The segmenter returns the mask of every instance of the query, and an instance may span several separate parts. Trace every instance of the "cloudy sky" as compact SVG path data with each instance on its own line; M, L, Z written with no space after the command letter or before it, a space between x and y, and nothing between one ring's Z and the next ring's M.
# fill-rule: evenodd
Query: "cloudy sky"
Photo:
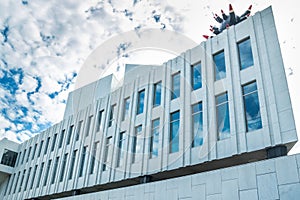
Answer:
M209 25L217 25L212 16L212 12L219 13L221 8L228 12L228 4L231 2L237 14L241 14L252 4L252 14L272 5L276 23L291 95L297 127L300 131L300 115L299 108L300 96L297 92L297 86L300 82L300 72L297 61L297 57L299 53L300 13L297 9L297 1L293 0L241 1L234 0L230 1L210 0L104 0L88 0L84 1L66 0L61 1L57 0L48 1L34 0L6 0L0 2L0 134L0 138L6 137L19 142L23 141L37 134L49 126L62 120L66 101L68 93L74 89L77 76L87 57L99 46L104 42L117 35L129 31L134 31L138 32L144 29L151 28L179 32L197 43L204 41L203 34L210 34ZM300 152L300 144L293 152ZM156 62L162 62L160 58ZM117 48L124 48L122 45Z

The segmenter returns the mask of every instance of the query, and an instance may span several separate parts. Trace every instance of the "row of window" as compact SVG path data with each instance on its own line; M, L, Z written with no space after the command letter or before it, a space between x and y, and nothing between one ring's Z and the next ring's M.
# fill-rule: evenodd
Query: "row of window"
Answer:
M36 155L38 159L41 155L43 149L43 153L45 156L48 152L49 147L51 139L51 137L48 137L44 146L44 140L41 141L39 147L37 142L33 147L32 146L29 147L27 153L27 149L23 149L25 150L19 154L19 158L17 162L17 165L21 165L26 161L26 164L29 160L31 155L31 160L33 160ZM67 137L67 141L66 142L68 146L70 143L74 128L73 124L69 129ZM63 129L60 134L59 139L58 148L61 148L62 146L65 134L65 129ZM53 137L50 151L53 152L57 143L58 132ZM75 137L76 141L78 141L80 133L83 120L78 123L78 125ZM93 115L88 118L88 125L87 134L89 131L89 129ZM32 147L33 149L33 151L32 152ZM26 156L26 160L25 159Z
M252 131L262 128L262 123L261 119L257 86L256 82L252 82L242 86L242 88L246 126L247 131ZM223 94L216 96L216 114L218 139L221 140L230 137L230 124L229 115L228 94L224 92ZM192 131L191 135L192 139L192 147L200 146L204 143L203 132L203 106L201 102L195 104L191 106L192 111L191 115L192 123ZM179 144L180 110L170 113L169 131L169 153L179 152ZM131 162L136 163L140 161L144 152L145 139L142 133L143 127L140 125L135 127L135 132L132 138L131 149ZM149 147L148 154L150 158L156 158L159 154L160 118L152 120L151 135L148 141L149 143ZM122 166L124 162L124 156L126 151L124 150L125 142L128 137L125 132L120 132L117 144L117 158L116 167ZM111 165L111 159L113 144L112 136L106 137L104 155L102 166L102 171L107 171L107 166ZM38 166L36 165L33 170L32 176L29 176L32 170L31 166L28 171L25 186L25 190L29 188L32 189L36 175ZM87 152L87 146L84 146L80 157L80 162L78 176L82 178ZM100 142L95 142L92 151L92 157L90 160L90 165L89 174L93 174L94 170L96 153L99 143ZM68 179L72 179L73 175L74 166L78 150L74 150L70 162L70 166L68 175ZM21 190L25 176L26 170L24 170L21 177L21 172L18 172L16 179L16 183L12 193L17 192L17 184L20 178L20 185L18 191ZM64 177L68 153L66 153L63 158L60 172L58 177L60 182L64 179ZM51 184L55 182L57 172L57 168L60 158L56 157L54 164L54 168L52 173ZM44 187L47 183L52 160L49 160L47 164L43 184ZM40 166L37 180L35 186L39 187L45 163L43 162ZM50 139L47 137L46 145L44 152L45 154L48 149ZM103 110L101 110L98 119L98 126L100 126ZM38 157L40 155L43 142L42 140L38 153ZM25 148L21 163L23 162L26 152ZM38 144L36 144L33 151L33 156L35 152ZM30 154L31 146L28 151L27 161ZM8 193L11 192L13 185L11 184ZM16 176L15 173L12 177L12 182ZM31 181L28 185L29 177L31 177ZM69 130L73 131L73 125ZM58 136L54 136L54 142ZM55 148L51 145L51 150ZM90 116L88 120L92 120ZM65 133L64 129L61 133Z
M256 82L243 86L243 94L245 105L247 131L255 130L262 127L260 115L258 96ZM230 133L228 98L227 92L216 97L217 125L218 139L223 139L229 137ZM203 128L203 124L202 104L197 104L192 107L192 116L194 140L192 145L195 146L201 145L203 142L202 132ZM170 152L174 152L178 151L179 143L178 135L175 130L178 130L179 124L179 113L173 113L170 117L171 125L170 130L172 141L170 144ZM154 97L153 104L159 105L161 101L161 82L154 85ZM145 89L138 92L138 104L137 115L143 112L145 93ZM130 97L127 97L124 101L124 105L122 117L123 121L129 114ZM111 126L114 119L114 112L116 104L111 106L108 124L109 128ZM99 131L104 110L100 110L97 121L96 130ZM71 137L73 132L74 125L70 126L67 138L67 144L70 144ZM76 135L76 141L78 141L83 121L81 120L78 124ZM57 138L57 132L52 139L51 152L54 151ZM93 115L88 117L86 135L88 135ZM63 140L65 133L65 128L61 133L58 148L62 147ZM38 150L37 157L40 157L44 142L42 139ZM47 137L44 153L46 155L50 141L50 137ZM27 150L25 148L22 159L21 156L22 152L20 153L19 160L23 164ZM37 149L37 144L35 144L32 154L32 158L33 160ZM157 120L154 124L154 129L157 133L159 122ZM28 162L32 147L29 147L26 162ZM157 154L157 149L152 148L153 155ZM153 140L157 142L158 136L153 136ZM158 143L153 142L153 146ZM137 139L135 143L139 144ZM180 81L176 77L175 80Z
M248 39L243 40L237 44L238 48L239 60L240 68L241 70L245 69L254 65L254 63L252 51L250 38L246 38ZM224 50L221 51L213 55L214 65L215 63L215 70L214 77L215 81L225 78L226 78L226 70L225 57Z
M241 69L243 69L253 66L253 58L251 46L250 38L238 43L239 58L240 64ZM222 126L227 128L217 130L220 132L227 132L230 128L228 124L229 122L227 118L228 114L226 111L226 109L228 113L227 95L218 97L217 100L218 104L217 109L219 114L218 117L226 119L223 123L220 119L219 122L225 124ZM215 63L215 80L219 80L226 77L226 71L224 51L222 51L212 56ZM201 63L197 63L199 64L192 65L191 76L191 82L193 90L196 90L202 87ZM180 72L172 75L171 86L171 99L175 99L180 97ZM162 86L161 81L155 84L154 83L153 102L154 107L161 105L161 98ZM144 107L145 91L144 89L138 92L137 108L136 114L140 114L144 112ZM124 99L122 115L122 120L124 120L129 116L130 100L130 96ZM110 111L109 119L108 123L108 127L111 127L114 120L114 113L116 105L112 105ZM84 121L80 121L77 128L76 135L76 141L80 140L79 139L80 133L83 122ZM87 125L86 136L88 136L90 131L90 125L93 118L93 114L88 118ZM67 146L70 142L74 127L74 125L72 125L69 130L67 138ZM65 129L60 133L59 148L61 148L64 139ZM54 151L55 146L58 134L55 134L52 143L51 147L51 151ZM47 137L44 153L46 155L50 141L50 137ZM99 131L103 111L98 117L97 131ZM42 141L39 148L37 157L40 157L44 141ZM30 147L28 151L26 162L28 162L32 147ZM33 160L37 147L36 143L33 150L32 158ZM21 162L23 164L26 152L25 148ZM250 116L253 118L252 112L247 118ZM218 128L219 128L223 124L218 124ZM250 128L247 126L248 129L252 129L250 126ZM247 104L250 104L249 100ZM21 158L21 152L20 155Z

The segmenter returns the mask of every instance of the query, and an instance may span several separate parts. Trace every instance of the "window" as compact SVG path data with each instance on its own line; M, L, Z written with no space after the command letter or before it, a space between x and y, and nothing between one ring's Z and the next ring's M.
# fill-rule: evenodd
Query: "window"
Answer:
M4 192L4 196L8 195L7 194L7 191L9 187L9 186L11 183L11 179L13 176L14 175L10 175L8 178L8 179Z
M25 190L27 190L28 186L28 182L30 177L31 169L33 168L30 167L28 172L27 175L26 180L24 185L25 185L24 191Z
M34 159L37 148L38 144L36 143L34 147L32 156L31 160L33 160Z
M138 92L138 96L137 109L137 115L143 113L144 107L144 106L145 90L142 90Z
M121 132L123 133L120 133L119 138L118 147L117 162L116 166L118 167L122 166L124 158L124 147L126 138L125 136L125 132Z
M108 137L106 140L105 148L104 157L102 169L102 171L106 171L107 169L107 164L108 166L110 162L109 160L109 156L111 156L112 146L111 148L112 142L112 137Z
M42 139L40 146L38 154L38 156L39 158L42 150L42 149L44 141Z
M247 132L263 128L262 127L262 123L260 111L259 101L257 87L256 81L251 83L247 84L242 87L243 93L243 97L245 113L246 127Z
M203 143L203 116L202 103L200 102L192 106L192 138L193 142L192 143L192 147L201 146Z
M180 72L177 73L173 75L172 76L171 91L171 100L180 97Z
M69 180L72 179L74 169L74 165L75 163L77 150L74 150L72 156L70 166L69 174L68 178Z
M161 81L159 82L154 84L153 99L153 107L159 106L161 103L161 94L162 90Z
M142 153L142 147L143 143L142 145L143 140L142 135L142 125L140 125L135 128L135 134L133 138L132 147L132 163L139 162L140 160L141 159L137 159L137 155L141 155Z
M37 186L35 187L39 187L40 182L42 177L42 174L44 166L44 162L43 162L40 167L39 175L37 181Z
M62 146L62 144L64 140L66 129L65 129L61 131L59 141L58 148L60 149Z
M89 135L91 123L93 118L93 115L92 115L90 116L89 117L87 123L86 136L87 137Z
M46 186L47 182L50 169L52 161L53 160L49 160L48 163L47 168L45 174L46 172L44 179L43 187L44 186Z
M32 147L30 145L28 152L28 153L26 160L26 164L29 160L29 159Z
M83 120L81 120L80 122L79 120L78 126L76 132L76 141L78 141L80 136L81 129L83 122Z
M71 125L68 132L67 143L67 145L69 145L71 140L71 137L73 133L74 127L74 125Z
M214 55L213 58L215 66L215 81L225 78L226 78L226 68L225 61L224 50Z
M56 157L53 170L52 174L51 183L52 184L54 184L56 176L57 176L57 170L59 159L59 157Z
M84 146L82 152L81 153L81 157L79 169L79 177L82 177L84 168L86 154L87 146Z
M26 153L26 149L25 148L22 159L21 164L22 165L24 161Z
M61 133L59 141L59 145L58 148L61 148L63 143L65 133L65 129L63 129Z
M111 107L110 114L109 118L108 127L111 127L114 120L114 114L115 106L117 105L112 105Z
M46 143L44 151L44 155L47 153L49 144L50 142L50 137L48 137L46 141Z
M245 69L254 65L252 51L250 38L247 38L247 39L240 42L238 44L239 57L240 67L241 70Z
M31 180L30 187L31 190L33 187L34 182L37 170L38 166L39 165L35 165L35 166Z
M18 192L21 192L22 187L25 175L26 171L27 170L24 170L22 175L20 183L19 190Z
M17 167L20 163L22 152L20 152L18 157L16 158L18 158L17 161L16 165Z
M14 167L16 162L17 156L18 154L17 153L7 149L4 149L4 152L1 160L1 164L6 165L12 167Z
M13 194L16 192L17 187L20 175L21 172L19 170L17 177L14 189Z
M67 160L68 154L66 153L63 158L62 167L61 168L59 181L62 182L64 177L65 169Z
M179 135L180 117L180 113L181 112L177 111L170 114L170 129L169 146L170 144L169 149L170 153L178 152L179 150Z
M10 187L8 193L9 194L10 194L12 189L15 178L15 173L14 173L11 180Z
M151 135L150 142L150 158L153 158L158 156L159 140L159 132L160 120L159 118L152 121Z
M57 138L57 132L54 136L52 143L51 150L51 152L53 152L55 147L55 145Z
M99 112L97 120L97 132L100 131L101 123L104 110L103 110L99 111Z
M201 68L201 63L197 63L199 64L192 65L191 76L192 79L191 83L193 90L196 90L202 87L202 83Z
M90 169L89 174L93 174L94 172L95 161L96 157L97 147L99 143L100 142L95 142L93 147L92 156L90 162Z
M129 114L130 98L128 97L125 99L124 100L123 108L122 115L122 121L126 120L125 119Z
M216 103L217 121L217 127L218 139L221 140L230 137L230 127L229 114L228 97L227 93L223 93L225 94L218 95L216 98Z

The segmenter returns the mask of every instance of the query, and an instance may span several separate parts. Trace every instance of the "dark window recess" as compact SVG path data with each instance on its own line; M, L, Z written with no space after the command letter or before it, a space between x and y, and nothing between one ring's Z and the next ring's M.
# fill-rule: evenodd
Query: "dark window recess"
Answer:
M16 166L15 165L18 153L5 149L4 148L4 152L1 160L1 164L6 165L12 167Z

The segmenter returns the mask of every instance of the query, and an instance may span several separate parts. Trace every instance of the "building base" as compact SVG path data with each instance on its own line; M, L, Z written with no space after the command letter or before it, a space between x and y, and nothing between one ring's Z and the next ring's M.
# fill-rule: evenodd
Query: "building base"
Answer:
M189 175L181 177L147 183L151 180L150 177L142 177L141 182L146 183L137 185L115 189L61 198L62 200L97 199L105 200L112 199L117 199L121 200L126 199L136 200L159 199L195 199L199 200L220 199L228 199L233 200L237 199L252 200L265 199L298 200L300 196L300 182L299 178L300 166L300 154L282 157L264 160L236 166ZM279 149L274 149L275 152L280 151Z

